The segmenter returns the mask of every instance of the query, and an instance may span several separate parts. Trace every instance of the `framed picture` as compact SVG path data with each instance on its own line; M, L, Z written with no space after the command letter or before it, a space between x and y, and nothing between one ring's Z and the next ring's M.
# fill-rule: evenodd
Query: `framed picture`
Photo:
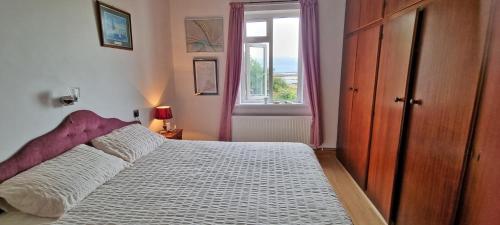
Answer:
M185 18L185 26L186 36L187 52L224 52L224 43L223 18L221 17L192 18L187 17L189 18Z
M106 4L99 1L97 1L98 15L100 34L100 40L101 46L131 50L133 49L132 35L131 24L131 17L130 13L129 13Z
M218 74L217 59L209 58L193 58L194 80L194 87L195 95L218 95Z

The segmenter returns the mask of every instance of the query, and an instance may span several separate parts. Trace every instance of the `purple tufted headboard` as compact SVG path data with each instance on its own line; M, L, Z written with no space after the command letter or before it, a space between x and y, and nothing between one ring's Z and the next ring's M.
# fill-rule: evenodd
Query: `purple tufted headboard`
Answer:
M10 158L0 164L0 183L14 176L19 173L31 168L45 161L53 158L69 150L78 145L88 143L95 138L109 133L114 130L137 122L126 122L116 119L106 119L101 117L93 112L85 110L81 110L72 113L54 130L27 143L22 149Z

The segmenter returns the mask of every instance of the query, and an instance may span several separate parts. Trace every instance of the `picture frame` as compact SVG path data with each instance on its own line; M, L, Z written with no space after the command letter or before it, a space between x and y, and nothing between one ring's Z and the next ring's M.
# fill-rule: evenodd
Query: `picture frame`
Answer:
M193 58L194 84L194 89L195 95L218 95L218 60L215 58Z
M224 52L224 21L223 17L186 17L184 23L185 23L186 49L188 53L207 52Z
M125 11L99 1L96 1L99 32L100 43L102 47L119 48L117 49L133 50L133 44L131 22L131 14Z

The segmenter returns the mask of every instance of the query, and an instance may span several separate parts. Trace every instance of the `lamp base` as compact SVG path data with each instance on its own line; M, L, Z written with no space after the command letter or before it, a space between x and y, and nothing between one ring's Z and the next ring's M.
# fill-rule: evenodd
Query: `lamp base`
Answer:
M167 120L163 120L163 130L159 132L161 133L159 134L165 133L172 130L171 127L171 125L169 121Z

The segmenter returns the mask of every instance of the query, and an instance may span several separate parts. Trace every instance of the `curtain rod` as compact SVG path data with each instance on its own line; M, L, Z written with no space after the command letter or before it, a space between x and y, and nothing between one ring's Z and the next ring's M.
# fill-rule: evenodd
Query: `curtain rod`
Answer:
M245 4L273 4L286 3L290 3L297 2L300 0L278 0L274 1L258 1L244 2L241 3Z

